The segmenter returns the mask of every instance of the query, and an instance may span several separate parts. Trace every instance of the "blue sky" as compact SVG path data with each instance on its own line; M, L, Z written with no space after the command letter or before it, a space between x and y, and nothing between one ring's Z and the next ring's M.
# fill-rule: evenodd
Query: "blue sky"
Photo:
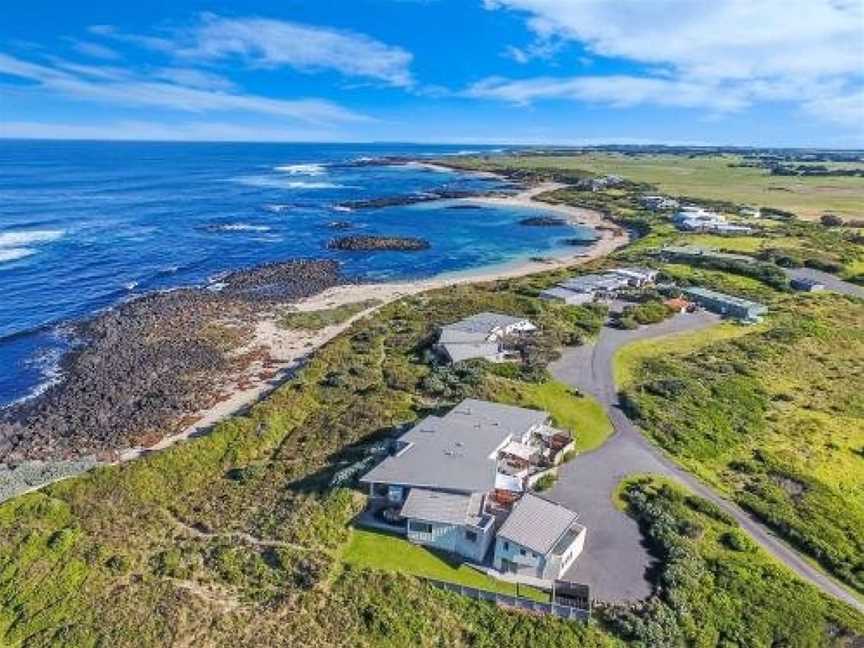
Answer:
M0 27L0 137L208 140L357 141L546 144L651 143L864 147L864 4L859 0L480 0L256 0L239 3L176 2L52 2L53 7L27 2L8 3Z

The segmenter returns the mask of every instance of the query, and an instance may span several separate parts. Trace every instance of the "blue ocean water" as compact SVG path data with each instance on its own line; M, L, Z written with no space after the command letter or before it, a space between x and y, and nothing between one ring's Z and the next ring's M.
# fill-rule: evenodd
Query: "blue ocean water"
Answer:
M567 227L537 228L513 226L531 210L515 208L449 209L445 202L346 212L335 207L337 202L445 189L500 189L500 181L475 174L436 171L420 166L350 165L356 160L394 155L423 156L460 154L459 147L403 145L355 145L0 141L0 406L32 394L56 373L57 360L69 344L62 325L151 290L206 283L225 271L295 257L338 258L346 274L373 280L420 277L493 265L560 248L563 237L593 238L591 230ZM431 248L420 253L328 251L326 243L336 235L348 233L417 235L431 241ZM355 228L338 232L327 226L334 220L349 221Z

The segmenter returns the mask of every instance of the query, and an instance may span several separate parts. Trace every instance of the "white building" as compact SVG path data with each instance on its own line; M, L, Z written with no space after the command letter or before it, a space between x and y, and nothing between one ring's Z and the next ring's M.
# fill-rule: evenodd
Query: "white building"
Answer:
M472 359L483 359L493 362L499 362L508 358L503 343L504 339L509 336L519 336L531 333L537 330L535 325L526 318L496 313L484 312L441 327L438 340L435 348L450 364Z
M493 561L493 567L502 572L520 574L548 580L559 579L581 553L584 547L586 528L577 523L578 515L565 507L533 494L526 494L514 507L512 512L497 533Z

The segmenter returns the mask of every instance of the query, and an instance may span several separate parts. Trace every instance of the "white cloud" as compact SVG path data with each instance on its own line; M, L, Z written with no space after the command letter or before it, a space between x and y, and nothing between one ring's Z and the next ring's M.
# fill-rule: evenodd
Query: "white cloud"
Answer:
M109 60L118 60L122 58L120 54L114 50L101 44L88 41L82 41L74 40L73 45L74 49L81 54L94 58Z
M521 105L529 104L539 99L560 99L609 104L619 107L625 107L648 103L665 106L700 107L722 112L740 109L744 103L742 98L720 92L717 88L678 80L629 76L581 76L564 78L543 77L520 80L514 80L498 77L487 78L471 86L466 93L470 97L501 100Z
M188 83L166 82L154 77L122 70L112 67L84 66L72 63L58 62L53 67L23 60L0 53L0 73L36 82L38 89L77 99L136 107L155 107L193 113L218 112L247 112L300 120L311 123L323 123L368 121L369 118L322 99L284 100L197 87Z
M239 18L227 18L212 14L204 14L198 24L189 29L175 31L169 37L125 34L108 25L90 26L91 33L132 43L144 47L172 54L180 59L199 62L213 62L234 57L253 67L271 68L288 67L305 72L333 70L350 77L362 77L399 87L411 86L413 82L410 70L412 54L400 47L389 45L360 33L287 21L255 17Z
M864 120L861 91L864 80L864 4L858 0L809 0L791 3L787 0L713 0L707 3L690 0L615 0L484 0L488 9L511 9L526 14L529 27L540 40L556 38L577 41L593 55L636 62L648 67L644 75L520 80L486 79L470 89L470 94L520 102L552 97L607 102L617 106L638 103L713 107L719 111L742 109L756 102L788 101L799 104L807 111L827 119L853 124Z

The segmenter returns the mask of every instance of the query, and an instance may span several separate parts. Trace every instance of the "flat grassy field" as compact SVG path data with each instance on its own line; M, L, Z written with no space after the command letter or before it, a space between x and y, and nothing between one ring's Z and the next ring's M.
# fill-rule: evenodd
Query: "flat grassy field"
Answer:
M402 538L383 533L354 528L351 535L351 539L343 555L343 559L346 563L360 567L431 578L510 595L516 595L516 588L514 584L494 579L465 564L411 543ZM520 586L518 595L547 603L550 597L548 592L525 586Z
M729 166L741 162L738 156L707 156L691 157L672 155L642 155L634 156L611 153L589 153L572 156L530 156L507 159L507 165L522 168L555 168L569 170L579 169L604 174L617 174L635 182L655 184L661 191L680 196L772 207L796 213L799 217L813 220L828 212L845 217L864 218L864 177L813 177L771 176L765 169Z
M380 300L374 299L346 304L334 308L308 311L286 311L278 321L278 325L283 328L289 329L318 330L343 323L358 314L380 304Z

